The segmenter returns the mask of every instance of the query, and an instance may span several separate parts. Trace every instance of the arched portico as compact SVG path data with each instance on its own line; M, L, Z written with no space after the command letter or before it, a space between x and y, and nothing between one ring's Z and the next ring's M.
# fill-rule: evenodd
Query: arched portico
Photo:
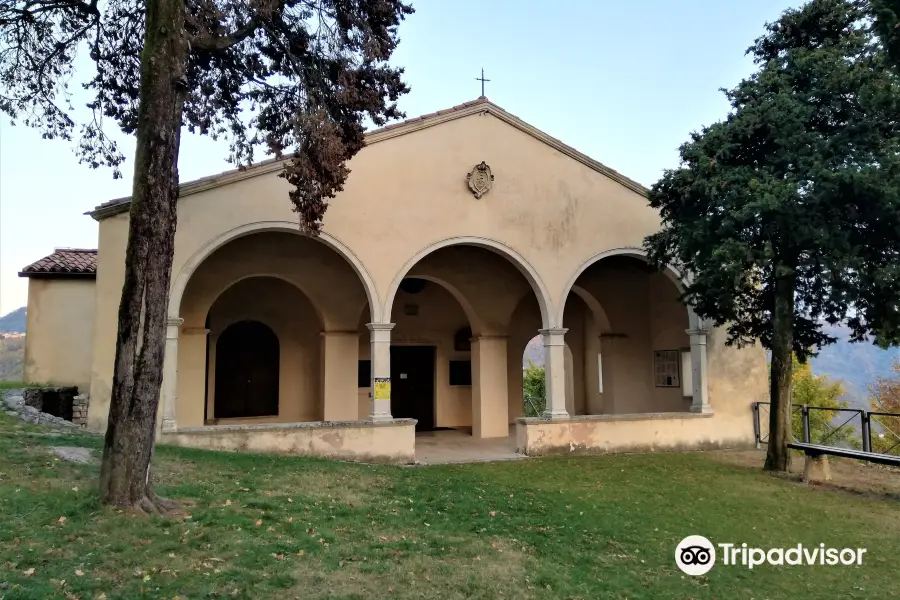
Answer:
M248 413L248 418L265 421L284 422L360 419L356 385L358 338L357 325L361 314L380 309L374 282L361 262L344 245L325 233L319 238L300 235L295 224L271 221L250 224L233 229L208 242L187 260L172 283L163 386L163 430L171 430L178 426L197 426L216 422L215 395L217 338L231 320L248 319L271 325L281 343L278 414L255 417Z
M511 360L518 363L516 369L521 378L521 354L512 357L508 352L508 338L518 335L513 317L524 296L532 298L540 317L528 337L552 324L554 311L542 278L520 254L500 242L480 237L458 237L431 244L417 252L400 268L389 287L382 313L391 322L370 324L372 366L374 377L391 392L375 395L373 418L415 416L428 413L403 414L409 402L400 396L406 394L406 374L391 360L410 360L409 355L431 353L434 372L433 395L421 394L425 402L434 402L434 425L441 427L470 428L475 437L508 437L511 422L521 414L521 383L516 391L508 385ZM403 282L422 281L423 291L415 291ZM465 327L469 332L464 344L459 343L459 333ZM419 369L427 369L424 357ZM411 346L421 349L397 349Z
M577 414L614 414L650 412L709 412L706 376L706 331L694 312L679 300L685 287L680 275L671 267L659 272L649 267L646 255L640 248L627 247L607 250L595 255L580 265L570 277L562 293L557 318L562 327L569 328L576 322L583 331L581 337L573 341L576 363L595 366L595 371L584 382L586 412ZM573 307L572 296L586 304L588 319L583 319Z

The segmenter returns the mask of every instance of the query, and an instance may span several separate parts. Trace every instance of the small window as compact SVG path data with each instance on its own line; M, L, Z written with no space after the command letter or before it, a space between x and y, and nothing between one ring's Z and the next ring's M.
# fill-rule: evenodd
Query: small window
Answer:
M680 352L677 350L654 351L654 378L656 387L680 387L679 370Z
M449 362L449 384L452 386L472 386L471 361L465 360L454 360Z
M371 381L370 382L371 374L371 360L358 360L358 388L366 388L370 387Z

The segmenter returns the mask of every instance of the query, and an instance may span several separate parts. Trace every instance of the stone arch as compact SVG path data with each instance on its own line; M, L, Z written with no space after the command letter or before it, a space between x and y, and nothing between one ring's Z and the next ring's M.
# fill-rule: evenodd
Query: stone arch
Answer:
M577 285L573 285L571 289L572 293L576 294L587 306L591 311L599 328L601 333L608 333L612 331L612 327L606 312L594 296L583 288Z
M560 306L557 315L557 323L562 324L566 302L570 292L576 292L575 285L578 279L589 267L605 258L616 256L626 256L639 259L648 262L647 253L643 249L636 247L623 247L607 250L595 255L583 263L572 275L566 285L561 296ZM676 287L680 293L684 293L684 282L682 277L674 268L667 266L663 273ZM690 328L700 328L702 324L692 308L687 306ZM591 303L587 303L589 307L594 308ZM579 294L584 299L583 295Z
M286 221L260 221L239 226L208 240L187 260L173 280L169 295L168 315L170 319L178 318L184 292L191 277L204 260L230 241L255 233L272 232L287 232L303 236L297 223ZM348 247L332 235L322 232L315 238L336 252L346 260L359 278L362 284L368 301L373 322L378 322L381 312L378 293L374 280L359 257Z
M306 297L315 312L317 319L323 328L325 321L320 308L302 286L296 282L278 273L260 272L245 275L230 281L220 289L210 295L210 299L203 311L207 316L218 298L227 292L231 288L245 280L257 278L271 278L281 280L297 290Z
M402 281L414 266L427 256L440 249L452 246L465 245L483 248L491 251L505 258L523 274L534 292L540 308L543 328L552 328L556 326L555 316L552 303L546 286L534 267L519 253L503 243L488 238L469 236L461 236L446 239L430 244L418 252L405 263L393 280L388 290L384 305L381 310L381 314L385 322L390 321L392 308L397 291Z
M461 291L453 285L443 279L426 274L417 274L414 278L425 280L436 284L445 289L460 305L468 320L473 333L477 335L482 332L484 326L471 303Z

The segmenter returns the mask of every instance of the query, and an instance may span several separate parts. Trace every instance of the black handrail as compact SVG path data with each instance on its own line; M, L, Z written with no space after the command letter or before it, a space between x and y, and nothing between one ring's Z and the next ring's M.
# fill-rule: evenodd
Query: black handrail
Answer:
M890 434L896 441L889 447L878 452L873 451L871 422L873 417L889 417L900 418L900 413L894 413L879 411L868 411L863 409L835 408L807 405L792 405L792 412L800 411L802 420L802 440L794 440L808 444L812 443L810 436L810 424L809 415L811 410L819 410L840 413L853 413L844 422L835 427L831 427L828 434L821 440L814 442L820 445L826 445L825 442L857 417L860 417L862 448L863 452L879 454L892 454L893 450L900 449L900 433L896 432L876 418L875 422ZM752 406L754 421L754 433L757 446L769 441L767 435L764 439L762 435L761 407L770 406L771 402L754 402Z

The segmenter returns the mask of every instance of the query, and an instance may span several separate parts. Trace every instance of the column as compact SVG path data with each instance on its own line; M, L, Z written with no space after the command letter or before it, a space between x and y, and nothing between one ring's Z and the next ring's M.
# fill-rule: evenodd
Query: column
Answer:
M538 330L542 336L545 352L545 375L546 381L544 418L566 419L570 417L566 409L565 353L564 336L568 329L562 328Z
M390 392L391 388L390 343L390 336L394 323L368 323L367 327L371 333L371 361L370 412L369 419L373 421L391 420Z
M328 421L350 421L359 419L357 378L359 354L359 333L355 331L326 331L321 333L321 377L323 404L323 420Z
M690 411L697 413L708 413L713 412L708 399L707 374L707 343L708 331L704 329L690 329L685 332L690 336L693 397Z
M471 346L472 368L472 436L478 439L504 437L509 436L509 407L508 388L507 337L481 335L473 341Z
M162 393L163 412L162 431L167 432L177 430L176 410L177 390L178 345L179 329L184 320L180 318L169 318L167 323L163 370Z

